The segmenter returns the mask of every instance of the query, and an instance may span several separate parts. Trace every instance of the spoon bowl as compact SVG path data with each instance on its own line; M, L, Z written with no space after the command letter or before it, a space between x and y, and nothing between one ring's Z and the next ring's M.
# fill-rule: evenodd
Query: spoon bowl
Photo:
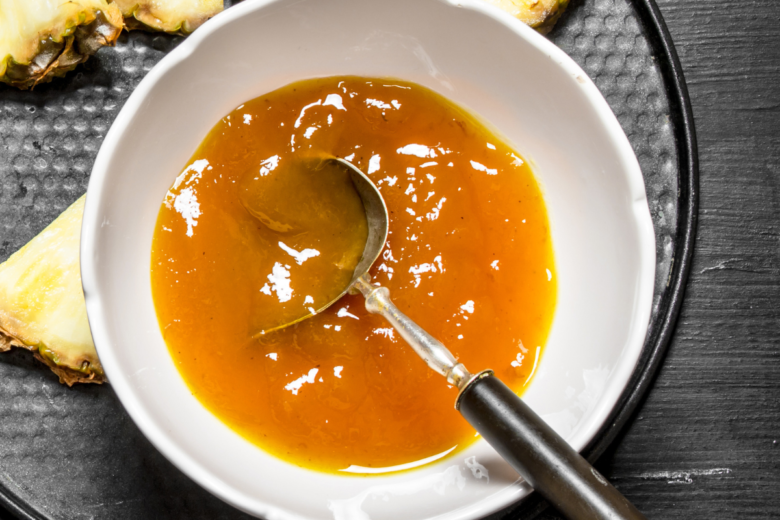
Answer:
M346 171L365 212L368 231L365 247L349 281L340 293L324 304L312 309L302 309L299 316L266 326L254 338L287 327L322 312L346 295L361 277L365 276L382 251L388 234L389 216L384 200L373 182L359 169L346 160L325 154L318 154L305 157L275 172L277 179L292 175L292 183L306 184L305 189L289 190L290 181L257 184L258 175L269 175L268 167L261 165L260 174L244 175L239 188L239 198L249 213L274 232L282 234L292 234L305 232L305 225L296 220L296 212L306 207L307 213L327 217L327 208L311 208L320 204L315 197L329 187L332 180L337 179ZM279 200L294 199L291 204L280 205ZM311 186L312 181L318 181L320 185Z

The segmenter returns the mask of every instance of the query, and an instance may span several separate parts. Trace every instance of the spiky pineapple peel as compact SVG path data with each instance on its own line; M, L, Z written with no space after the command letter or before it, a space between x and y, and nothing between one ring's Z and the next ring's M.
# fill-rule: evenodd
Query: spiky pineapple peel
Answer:
M64 74L86 59L100 47L114 44L123 27L122 15L118 7L107 0L0 0L0 81L25 89Z
M0 0L0 81L25 89L63 75L77 66L103 46L113 46L125 25L129 29L146 29L187 35L224 8L222 0Z
M70 385L79 382L104 382L104 374L94 346L88 322L81 282L79 262L80 231L85 198L82 196L37 236L0 266L0 352L15 346L32 350L36 357L50 367L59 377L61 382Z

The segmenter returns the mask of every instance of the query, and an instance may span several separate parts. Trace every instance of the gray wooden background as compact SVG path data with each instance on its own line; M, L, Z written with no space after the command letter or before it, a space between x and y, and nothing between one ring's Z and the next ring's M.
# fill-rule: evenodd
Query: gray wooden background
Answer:
M625 433L597 465L650 519L757 519L780 518L780 1L768 0L657 0L679 53L692 100L700 154L700 214L694 260L685 300L670 349L653 387Z

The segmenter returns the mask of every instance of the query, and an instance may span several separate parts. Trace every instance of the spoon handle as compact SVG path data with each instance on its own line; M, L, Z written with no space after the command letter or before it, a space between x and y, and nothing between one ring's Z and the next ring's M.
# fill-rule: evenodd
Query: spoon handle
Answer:
M559 511L569 519L616 520L645 520L644 516L593 467L548 425L509 388L491 373L477 379L467 386L459 395L456 406L464 417L535 490L539 492Z
M354 287L364 295L368 312L382 315L426 362L429 366L460 390L455 406L467 420L529 484L570 520L645 520L644 516L579 454L512 391L488 370L473 376L451 353L446 347L399 310L392 302L387 288L371 285L367 274L355 281Z
M456 359L444 345L433 337L397 308L390 299L388 288L371 285L369 275L365 274L356 280L353 287L358 290L364 295L366 308L370 313L382 315L426 363L435 371L446 378L449 383L460 389L473 377Z

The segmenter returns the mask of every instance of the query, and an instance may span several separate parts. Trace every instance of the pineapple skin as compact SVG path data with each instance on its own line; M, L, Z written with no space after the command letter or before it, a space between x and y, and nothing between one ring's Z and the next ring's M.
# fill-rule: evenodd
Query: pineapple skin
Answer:
M70 386L78 382L102 383L106 378L96 352L89 327L81 282L79 258L80 234L85 197L82 196L37 236L0 266L0 351L6 351L13 347L21 347L33 351L36 357L50 367L59 377L61 382Z
M519 19L542 34L547 34L558 20L568 5L569 0L484 0L489 3L498 7Z
M46 82L63 75L84 61L101 47L108 45L114 45L123 27L123 19L118 7L106 0L0 0L0 81L24 89L30 88L41 82Z
M206 21L223 10L224 6L224 0L112 0L123 13L127 30L140 29L169 32L167 33L186 35L191 33Z

